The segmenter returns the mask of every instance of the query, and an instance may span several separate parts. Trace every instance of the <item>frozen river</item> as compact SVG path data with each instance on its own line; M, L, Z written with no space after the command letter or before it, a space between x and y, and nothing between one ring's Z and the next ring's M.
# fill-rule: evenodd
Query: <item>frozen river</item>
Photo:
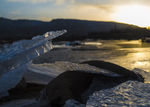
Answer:
M100 40L96 41L85 41L80 44L82 45L72 46L65 46L66 42L63 42L55 43L54 47L55 47L53 50L37 58L33 61L35 67L39 71L46 71L50 74L57 74L56 71L59 71L58 74L68 69L72 69L70 67L77 66L69 62L74 62L76 63L89 60L102 60L111 62L122 66L131 70L135 68L143 69L144 70L148 72L150 72L150 44L148 43L142 43L141 41L137 40L132 41L120 40ZM149 98L150 100L150 85L149 83L145 83L134 81L128 81L114 87L106 89L96 91L91 95L90 95L88 100L86 103L86 107L118 107L122 106L127 107L149 107L150 105ZM149 75L145 78L149 80L146 82L150 82L149 77L150 73L148 73ZM40 81L40 78L38 75L37 81ZM5 107L10 107L8 106L2 106ZM71 106L65 106L68 107L73 107ZM42 81L44 79L42 78L41 78Z
M150 70L150 43L142 43L141 41L137 40L132 41L118 40L101 40L97 41L83 42L83 45L79 46L69 47L62 45L56 45L56 48L52 51L36 59L34 62L39 63L51 62L58 61L62 61L79 62L87 60L103 60L115 63L129 69L139 68L149 72Z
M137 68L145 70L145 71L150 72L150 44L148 43L142 43L141 41L137 40L132 41L118 40L100 40L98 41L87 41L82 43L82 45L76 46L69 46L61 45L64 43L57 45L55 45L56 48L52 51L34 60L34 63L40 63L45 66L47 66L42 63L48 63L58 61L80 62L87 60L102 60L112 62L116 64L120 65L131 70L135 68ZM149 103L150 96L149 91L150 93L150 88L149 90L150 84L148 83L144 83L132 81L128 81L126 82L121 84L115 87L109 89L101 90L94 92L89 98L86 104L86 107L118 107L122 106L127 107L146 107L150 106L150 101ZM149 73L144 78L148 80L147 82L150 82L149 79Z

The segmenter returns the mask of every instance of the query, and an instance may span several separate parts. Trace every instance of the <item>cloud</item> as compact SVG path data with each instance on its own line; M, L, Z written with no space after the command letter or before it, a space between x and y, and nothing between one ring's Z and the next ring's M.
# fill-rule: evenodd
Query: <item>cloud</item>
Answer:
M53 0L6 0L9 2L24 2L25 3L26 2L35 3L48 2Z
M72 6L69 6L63 13L67 16L63 18L68 18L69 15L69 18L81 19L86 20L84 19L89 20L103 20L101 21L111 20L111 14L106 11L103 9L101 9L91 5L76 5Z
M76 3L86 4L93 5L100 5L111 4L113 0L75 0Z
M139 3L146 4L150 4L150 0L8 0L6 1L13 2L22 2L26 3L24 2L29 3L42 3L51 2L55 2L57 4L70 3L78 4L82 4L86 5L84 4L91 5L111 5L126 4Z
M15 15L20 15L22 13L18 10L14 10L16 11L11 11L10 14Z
M66 1L67 0L55 0L55 3L58 5L64 4Z
M150 0L75 0L75 2L86 4L97 5L113 5L124 4L137 3L141 3L145 4L150 3Z
M101 10L106 11L106 12L111 14L112 13L115 11L116 7L126 5L131 5L135 4L148 5L149 7L150 3L150 0L74 0L74 4L78 6L78 5L83 6L87 5L88 6L92 6L100 9Z
M20 4L24 6L15 7L16 9L14 10L20 10L20 13L21 15L19 15L19 12L15 11L10 14L19 17L17 16L27 17L32 18L32 17L41 19L42 20L48 20L51 18L74 18L78 19L97 20L103 20L108 21L113 20L113 13L114 13L117 6L128 5L136 3L147 5L149 5L150 4L150 0L8 0L6 1L17 3L22 3L22 4ZM35 7L31 5L28 6L28 11L26 10L26 6L23 5L29 5L27 4L23 4L23 3L37 4L40 6ZM41 4L43 3L47 4L45 5ZM22 13L23 14L25 15L22 16ZM24 13L25 12L27 13Z
M67 1L65 0L7 0L8 2L12 2L25 3L45 3L52 2L59 5L62 4L63 4Z

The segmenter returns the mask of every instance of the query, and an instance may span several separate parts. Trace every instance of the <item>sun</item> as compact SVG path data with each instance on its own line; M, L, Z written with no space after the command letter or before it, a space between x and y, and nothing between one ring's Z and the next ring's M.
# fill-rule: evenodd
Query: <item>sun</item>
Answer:
M146 6L142 5L126 5L122 6L116 7L115 11L113 15L115 21L116 21L132 24L137 25L141 27L145 27L150 26L150 8Z

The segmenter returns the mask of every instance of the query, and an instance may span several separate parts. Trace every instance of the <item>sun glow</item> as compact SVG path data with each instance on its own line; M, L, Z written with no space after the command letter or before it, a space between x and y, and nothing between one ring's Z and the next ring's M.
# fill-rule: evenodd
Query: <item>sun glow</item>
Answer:
M115 9L116 10L114 14L113 13L114 17L113 15L115 21L116 21L132 24L137 25L143 27L145 27L150 26L150 8L146 6L142 5L123 5L125 6L120 6Z

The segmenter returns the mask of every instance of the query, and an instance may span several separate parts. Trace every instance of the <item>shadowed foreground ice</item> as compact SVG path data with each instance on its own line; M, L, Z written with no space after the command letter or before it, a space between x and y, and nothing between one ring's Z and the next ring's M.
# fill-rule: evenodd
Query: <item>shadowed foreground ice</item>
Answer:
M148 84L150 81L149 76L150 78L150 73L139 69L134 69L133 72L136 72L141 74L144 78L146 83L139 82L135 81L128 81L109 89L104 89L96 91L90 95L86 103L87 104L82 104L72 99L68 100L64 106L65 107L110 107L131 106L135 107L140 106L150 106L150 100L149 102L150 96L150 84ZM63 61L58 61L54 63L47 63L35 64L29 63L26 67L25 74L23 75L27 83L32 83L43 84L45 85L51 80L63 72L67 71L68 70L84 70L85 72L94 73L102 73L109 76L118 76L118 75L105 71L99 69L88 65L83 65L76 63L71 63L74 61L65 61L61 60ZM68 49L69 51L63 50L65 49L60 49L53 53L49 53L50 57L49 59L46 53L46 58L48 61L52 57L60 59L62 56L65 60L67 56L68 59L80 60L84 59L89 60L94 58L98 59L100 59L96 57L99 55L103 55L104 59L108 59L110 60L107 60L111 62L113 58L108 57L110 54L106 55L107 51L104 55L103 52L105 50L99 50L93 51L95 50L90 51L86 49L84 51L72 50ZM3 104L5 105L0 105L2 107L39 107L40 103L38 100L32 99L21 99L13 101ZM116 55L118 59L116 64L125 64L122 62L118 62L121 61L127 62L127 64L132 67L130 68L132 69L138 66L131 66L133 64L128 62L128 58L124 57L119 57L118 54L112 54L112 50L110 55ZM81 56L70 57L70 55L75 55L76 53L79 54L79 52ZM25 69L22 66L19 71L21 72ZM116 52L120 54L120 49L118 52L118 47ZM109 45L107 40L106 46L107 45ZM134 55L129 58L133 58ZM96 86L99 87L98 83ZM76 49L76 47L72 48ZM94 56L93 52L95 52ZM136 59L138 58L134 58L134 60ZM150 59L144 58L148 60ZM139 57L139 53L138 56L136 57ZM149 65L146 66L149 67ZM81 54L84 53L86 54ZM134 61L137 62L139 61Z
M65 107L99 107L106 106L110 107L115 106L113 107L120 106L149 106L150 104L150 100L149 102L150 97L150 93L149 95L150 89L150 84L146 83L139 82L135 81L128 81L126 82L121 84L113 88L109 89L105 89L97 91L90 95L86 104L82 104L72 99L68 100L64 106ZM104 73L106 71L100 70L98 68L87 65L61 61L59 61L54 63L36 64L31 64L28 69L30 71L26 72L26 74L25 79L30 83L34 83L47 84L49 81L50 76L52 79L59 75L61 73L67 70L85 70L85 72L89 71L89 73ZM3 107L9 107L10 105L13 107L36 107L34 106L39 107L40 103L39 100L31 99L19 99L21 100L17 100L10 102L0 106ZM139 69L135 69L134 72L141 72L142 76L146 75L148 75L144 73L146 72ZM47 79L45 78L46 74L48 76ZM109 76L114 75L110 73ZM145 76L145 80L147 78L149 78ZM104 74L107 75L108 75L108 73ZM97 86L98 87L99 87L98 83ZM43 73L43 77L42 75Z
M126 82L121 84L113 88L100 90L95 92L91 95L90 95L86 105L82 104L77 101L71 99L67 101L64 107L100 107L104 106L108 107L125 106L146 106L150 106L150 100L149 102L150 97L150 93L149 95L150 89L150 84L146 83L139 82L135 81L128 81ZM74 63L61 61L59 61L52 64L41 64L40 66L51 69L52 68L59 71L63 72L67 70L81 70L90 71L90 73L101 73L105 72L97 68L86 65L82 65ZM150 82L148 80L149 80L147 75L149 75L149 73L139 69L134 69L133 72L135 72L139 73L143 76L145 80L147 80L146 82ZM110 72L110 76L112 75ZM98 83L97 86L98 87L99 87ZM109 74L104 74L107 75Z
M127 82L120 84L120 85L110 89L101 90L93 93L94 94L90 96L86 106L89 107L109 107L107 106L116 107L126 106L129 107L149 107L150 105L150 84L147 84L135 81L127 81Z
M150 105L150 88L150 84L147 84L135 81L128 81L126 82L121 84L113 88L109 89L102 90L94 92L89 98L86 104L87 105L80 104L79 102L72 100L68 100L65 105L64 107L149 107Z
M68 100L64 106L65 107L110 107L131 106L135 107L140 106L150 106L150 100L149 102L150 96L150 90L149 77L149 73L139 69L134 69L133 72L135 72L139 73L143 76L147 83L144 83L136 81L128 81L121 84L115 87L108 89L104 89L97 91L90 95L86 104L87 105L83 104L79 103L79 102L72 99ZM63 72L67 70L81 70L90 71L90 73L100 73L104 74L104 72L107 74L104 75L108 75L105 71L98 69L98 68L87 65L78 64L69 62L59 61L54 63L48 64L49 63L41 64L37 65L40 66L49 70L51 69L55 70L58 74L55 75L57 75L61 72ZM99 86L97 83L96 85L97 89ZM112 76L113 74L110 73L109 75Z

